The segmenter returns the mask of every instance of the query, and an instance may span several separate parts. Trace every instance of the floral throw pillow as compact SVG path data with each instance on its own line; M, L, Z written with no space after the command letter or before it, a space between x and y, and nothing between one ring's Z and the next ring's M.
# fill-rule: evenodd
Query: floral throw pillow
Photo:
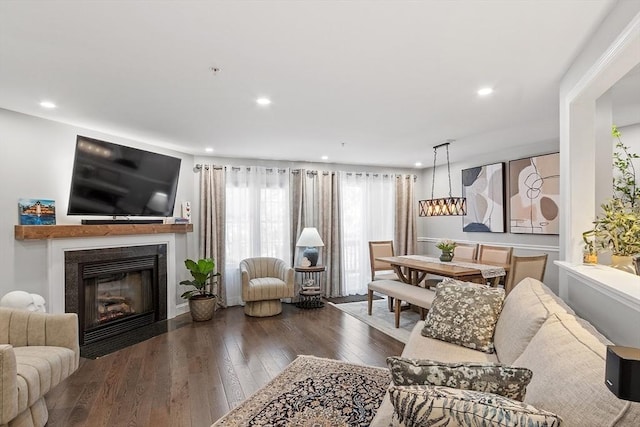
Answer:
M519 426L528 427L559 427L563 420L558 416L550 412L538 409L530 405L500 396L494 394L436 386L390 386L389 391L390 399L394 409L391 425L401 427L436 426L466 426L470 427L491 426L515 427Z
M437 339L488 353L494 353L493 335L495 327L505 298L504 289L485 286L462 286L452 283L439 283L436 288L434 300L425 320L424 327L421 332L423 336Z
M393 382L395 386L426 385L443 386L461 389L493 393L512 399L520 401L524 400L527 386L532 378L533 372L527 368L513 367L501 364L468 362L464 363L446 363L428 360L412 359L397 357L388 357L386 361L391 373Z

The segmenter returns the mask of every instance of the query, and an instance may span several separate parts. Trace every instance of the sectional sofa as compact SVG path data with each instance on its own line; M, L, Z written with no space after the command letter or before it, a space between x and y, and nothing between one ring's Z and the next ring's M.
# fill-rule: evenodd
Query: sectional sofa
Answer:
M446 362L490 362L531 369L533 374L523 402L561 417L563 426L587 427L592 426L640 426L640 403L631 403L619 399L608 390L604 383L606 347L610 342L586 321L576 316L572 309L541 282L528 278L518 284L506 297L496 324L493 337L494 353L479 351L422 335L425 321L417 323L401 356L412 359L425 359ZM388 392L371 425L375 427L390 426L394 409Z

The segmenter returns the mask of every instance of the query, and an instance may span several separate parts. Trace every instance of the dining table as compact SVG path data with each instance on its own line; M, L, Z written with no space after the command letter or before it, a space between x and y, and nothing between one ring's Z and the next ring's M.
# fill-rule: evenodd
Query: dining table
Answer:
M406 283L416 285L420 283L430 274L451 278L459 280L480 283L489 283L493 286L497 286L501 278L505 278L509 270L509 265L484 262L480 263L472 260L454 260L446 262L441 261L437 258L420 255L407 255L403 256L377 257L375 259L390 264L400 280Z

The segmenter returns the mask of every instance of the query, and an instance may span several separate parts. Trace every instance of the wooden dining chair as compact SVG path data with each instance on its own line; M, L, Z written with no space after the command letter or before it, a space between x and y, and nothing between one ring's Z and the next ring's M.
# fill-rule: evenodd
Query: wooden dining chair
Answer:
M543 281L548 255L547 253L543 255L535 256L512 256L510 267L506 280L505 293L507 294L522 280L528 277Z
M477 261L480 263L486 262L496 264L510 264L512 255L513 249L512 247L483 245L480 245Z
M468 243L456 243L453 254L454 254L453 259L455 261L475 261L477 256L478 244Z

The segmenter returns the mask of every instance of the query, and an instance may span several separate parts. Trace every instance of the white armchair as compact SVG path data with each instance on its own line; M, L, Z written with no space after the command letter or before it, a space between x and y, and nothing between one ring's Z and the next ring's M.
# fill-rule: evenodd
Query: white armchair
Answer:
M76 314L50 314L0 307L0 426L39 427L44 426L48 419L48 412L44 396L58 384L71 375L79 367L78 319Z
M294 269L290 267L282 260L276 258L261 257L244 259L240 263L240 268L242 279L242 297L245 304L245 315L257 317L264 317L277 315L282 312L281 298L289 298L294 296Z

